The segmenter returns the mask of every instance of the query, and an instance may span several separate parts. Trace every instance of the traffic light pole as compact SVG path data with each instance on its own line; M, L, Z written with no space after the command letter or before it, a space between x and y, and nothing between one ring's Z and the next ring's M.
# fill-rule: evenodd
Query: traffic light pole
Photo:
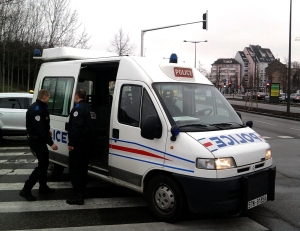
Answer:
M204 15L205 15L205 19L202 21L193 22L180 24L173 25L161 27L153 28L151 29L141 30L141 57L145 56L144 55L144 36L146 32L151 31L163 29L167 29L168 28L181 26L186 25L198 23L203 22L207 23L207 14L207 10L206 13L202 15L204 19ZM207 27L207 24L205 24L205 28L204 29L208 28Z

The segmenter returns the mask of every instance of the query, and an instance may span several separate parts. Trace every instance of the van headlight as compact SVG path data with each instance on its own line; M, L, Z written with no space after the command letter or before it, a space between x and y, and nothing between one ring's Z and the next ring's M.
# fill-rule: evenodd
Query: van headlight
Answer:
M228 157L226 158L205 159L199 158L196 160L196 167L200 169L217 170L222 170L226 169L235 168L236 166L234 159L231 157Z
M268 160L272 158L272 154L271 149L267 149L265 153L265 160Z

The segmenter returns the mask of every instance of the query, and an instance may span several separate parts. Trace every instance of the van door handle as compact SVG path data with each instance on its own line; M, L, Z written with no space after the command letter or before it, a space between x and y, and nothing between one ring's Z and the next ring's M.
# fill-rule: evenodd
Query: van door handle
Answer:
M69 123L67 121L65 124L65 131L68 131L69 125Z
M119 129L117 129L113 128L112 133L112 137L118 139L119 139Z

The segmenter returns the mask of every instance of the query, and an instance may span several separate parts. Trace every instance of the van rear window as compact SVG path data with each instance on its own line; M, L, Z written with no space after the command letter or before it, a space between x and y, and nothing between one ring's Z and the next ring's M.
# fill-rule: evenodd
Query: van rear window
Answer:
M72 77L45 77L43 81L42 88L42 89L46 89L50 91L50 99L48 105L48 110L50 114L55 115L64 116L68 116L70 111L71 102L74 83L74 78Z

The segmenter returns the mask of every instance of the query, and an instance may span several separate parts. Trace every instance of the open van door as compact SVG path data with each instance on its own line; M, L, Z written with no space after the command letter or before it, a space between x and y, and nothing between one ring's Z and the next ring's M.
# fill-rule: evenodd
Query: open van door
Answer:
M38 78L39 84L36 85L40 88L35 90L35 94L41 89L46 89L50 91L50 99L48 105L48 109L50 116L51 129L52 133L52 137L53 141L57 144L58 150L54 151L49 148L49 156L50 162L54 163L58 163L63 166L67 167L68 161L68 151L67 146L68 142L67 133L67 125L69 118L69 114L74 104L73 99L76 88L79 73L81 64L79 63L70 63L63 62L59 63L43 65L40 70ZM61 174L63 168L59 166L55 166L61 170L54 174L57 175ZM53 171L57 172L52 168L52 174Z

